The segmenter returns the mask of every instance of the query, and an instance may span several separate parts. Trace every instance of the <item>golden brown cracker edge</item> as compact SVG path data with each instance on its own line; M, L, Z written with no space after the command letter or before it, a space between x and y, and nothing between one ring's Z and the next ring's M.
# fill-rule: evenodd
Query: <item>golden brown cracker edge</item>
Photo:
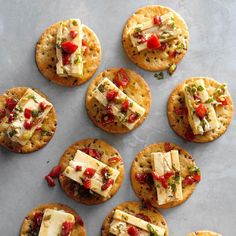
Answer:
M120 171L120 174L117 179L109 193L109 197L105 198L95 193L91 194L91 192L87 190L82 186L62 174L60 175L59 179L62 190L66 193L67 196L74 200L83 204L90 205L100 204L112 198L118 191L122 183L124 176L124 166L122 157L116 149L106 142L102 140L93 138L89 138L87 139L79 140L66 149L59 162L59 164L62 168L62 173L68 165L70 160L72 160L77 150L82 148L87 147L93 148L100 151L102 154L101 158L103 158L103 162L108 165ZM115 155L121 158L121 161L114 165L108 164L108 158ZM75 190L78 193L74 194Z

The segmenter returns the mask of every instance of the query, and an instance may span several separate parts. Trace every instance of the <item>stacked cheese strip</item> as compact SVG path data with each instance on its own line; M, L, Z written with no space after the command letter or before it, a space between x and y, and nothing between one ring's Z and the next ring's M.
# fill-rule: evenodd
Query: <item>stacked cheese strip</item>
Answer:
M159 176L163 176L167 173L171 172L175 172L174 173L173 177L171 177L171 183L168 183L168 179L167 182L167 187L165 188L160 181L154 179L154 182L156 187L158 203L160 205L166 204L166 203L177 200L181 200L183 199L182 188L182 182L180 174L180 169L179 154L177 150L172 150L169 152L164 153L160 152L154 153L151 154L152 164L153 171ZM170 185L175 185L173 189L173 186ZM177 175L177 180L176 178Z
M27 143L31 138L37 128L40 127L45 118L53 106L53 105L44 98L37 93L31 89L27 89L27 90L23 96L19 101L13 111L14 117L15 117L12 123L10 123L7 132L8 135L11 140L20 144L23 146L27 144ZM23 126L26 120L24 113L25 109L28 109L35 112L37 115L36 119L32 114L31 119L27 119L29 122L33 122L35 124L33 125L32 125L31 129L27 129ZM44 104L45 109L41 111L40 104Z
M194 134L196 135L200 134L201 135L208 131L218 128L219 124L218 122L216 113L213 104L209 101L210 97L209 96L203 80L204 79L199 79L191 83L185 84L184 87L185 102L188 110L188 120ZM201 119L197 116L196 111L196 107L200 104L198 103L202 103L207 110L207 116ZM197 93L197 97L196 99L196 95Z
M42 222L38 236L52 236L61 235L62 226L64 222L68 222L75 223L75 218L72 214L64 212L65 211L60 210L46 209L43 216ZM69 236L72 234L70 233L68 236Z
M136 47L138 51L141 51L147 49L147 43L145 40L148 40L149 37L154 34L158 37L160 42L166 42L173 39L177 37L177 34L179 29L177 30L175 26L174 16L172 12L170 12L160 16L160 24L158 25L155 24L153 19L146 21L141 24L136 25L131 31L130 36L131 41L134 47ZM142 36L144 40L145 41L140 41L140 36Z
M133 128L140 118L141 117L145 114L145 109L129 97L118 88L112 81L105 77L102 81L93 92L93 97L105 107L108 105L108 101L106 97L107 92L112 90L118 92L118 94L115 101L119 101L118 102L114 102L112 109L113 114L116 116L118 121L119 121L129 129L133 129ZM130 105L129 106L127 113L123 113L121 107L121 103L126 100L128 100ZM128 118L130 114L134 114L138 115L139 119L138 119L132 123L128 123Z
M125 236L129 236L128 229L131 225L139 229L139 235L141 236L145 236L154 235L163 236L165 233L165 229L162 228L156 225L150 223L132 215L118 209L114 211L113 220L110 225L109 232L113 234L114 235ZM155 232L156 234L153 233ZM154 234L149 234L152 233Z
M65 77L70 76L77 77L81 77L83 74L83 69L82 50L83 28L83 26L80 21L79 19L70 19L68 24L66 21L66 23L60 22L59 27L57 32L56 47L56 54L58 61L56 67L56 71L59 76ZM63 63L63 50L61 47L61 43L65 42L69 41L73 43L78 46L78 47L75 52L71 53L69 61L69 63L65 65ZM76 35L73 39L70 34L71 31L76 32Z
M92 168L96 170L95 174L93 176L90 180L91 180L91 185L90 189L103 197L107 197L112 187L112 185L110 185L107 189L103 190L102 191L102 187L104 183L103 177L101 173L104 168L108 171L109 175L109 179L111 179L115 182L117 178L119 175L119 171L111 167L110 167L102 162L97 160L94 158L79 150L78 149L74 158L69 164L65 170L64 175L73 180L77 182L81 185L84 185L84 171L88 168ZM80 171L76 171L76 166L78 166L82 167Z

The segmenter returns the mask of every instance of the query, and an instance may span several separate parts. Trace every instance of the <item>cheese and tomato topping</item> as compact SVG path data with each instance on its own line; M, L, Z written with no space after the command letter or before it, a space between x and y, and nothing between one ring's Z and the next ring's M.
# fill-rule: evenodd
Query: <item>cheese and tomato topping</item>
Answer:
M119 171L111 167L79 150L77 150L76 154L73 160L70 161L63 174L69 178L84 186L84 188L89 189L103 197L107 197L112 187L116 180L119 175Z
M96 88L93 92L93 97L100 103L105 107L108 112L108 115L111 115L116 117L118 121L131 130L139 120L145 113L145 109L142 107L132 99L129 97L110 80L108 78L104 78L102 81Z
M151 154L152 166L152 174L156 188L158 204L161 205L174 201L183 199L182 184L182 179L180 173L181 167L180 169L179 152L176 150L171 150L170 152L166 152L164 153L160 152L154 153Z
M181 31L181 29L177 28L175 23L174 14L171 12L165 14L160 16L156 16L152 19L144 22L135 26L131 31L130 36L131 41L133 45L139 52L146 49L156 49L165 50L166 45L165 44L165 43L178 37L178 33L179 35ZM179 37L179 40L177 44L176 53L180 53L183 51L182 50L186 49L186 41L183 37Z
M207 90L203 79L199 79L195 81L194 82L185 84L184 87L185 102L188 110L188 120L194 135L198 135L198 134L202 135L206 132L212 130L217 129L219 125L213 102L214 102L214 98L210 97ZM221 98L220 96L219 99Z
M56 71L59 76L68 77L66 76L81 77L83 74L83 54L86 48L83 44L83 26L79 19L72 19L67 22L60 22L59 27L57 32L56 47L56 55L58 61L56 65Z
M165 229L163 228L148 222L133 215L127 213L123 211L116 209L113 216L113 220L110 225L109 232L114 235L125 236L135 235L144 236L156 235L160 236L164 236L165 232Z
M7 135L11 140L20 144L23 146L27 144L27 143L31 138L37 128L41 127L41 125L47 115L53 106L53 105L44 98L34 91L29 88L21 98L10 113L9 115L8 122Z
M75 216L62 210L46 209L45 208L41 225L38 236L57 236L55 235L62 236L70 236L75 222Z

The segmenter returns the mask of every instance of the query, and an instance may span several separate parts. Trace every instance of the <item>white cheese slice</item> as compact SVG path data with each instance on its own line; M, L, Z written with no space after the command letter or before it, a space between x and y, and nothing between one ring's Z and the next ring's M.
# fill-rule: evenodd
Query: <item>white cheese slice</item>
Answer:
M149 228L151 228L156 231L158 235L163 236L164 236L165 232L165 229L156 225L150 223L132 215L120 210L116 209L113 216L113 219L132 225L138 228L147 232L151 232L149 230ZM111 229L114 233L114 230L111 226L110 231ZM123 231L125 231L124 229ZM118 233L117 235L119 235Z
M83 70L82 49L83 29L83 25L82 25L80 20L78 19L70 19L68 23L66 23L60 22L57 33L56 53L58 61L56 65L56 71L59 76L65 77L70 76L77 77L81 77L83 74ZM77 45L78 46L77 50L73 53L71 54L70 59L70 63L67 65L63 65L62 53L63 53L61 48L60 46L63 41L70 41ZM77 32L77 36L73 39L71 38L70 33L71 29Z
M100 195L104 197L107 197L112 187L112 185L105 190L102 190L103 182L103 178L101 174L101 170L105 168L108 170L109 174L109 178L113 180L115 184L115 182L118 177L120 172L116 169L113 168L94 158L79 150L77 150L77 152L73 160L69 162L69 167L68 165L63 173L63 174L69 178L75 181L81 185L83 185L84 174L83 174L86 168L92 168L96 170L95 174L94 175L90 180L91 180L91 190ZM80 171L76 171L75 168L77 166L82 166L82 170Z
M61 235L62 225L65 222L70 222L75 223L75 219L73 215L69 213L65 212L61 210L45 209L42 222L38 236L52 236ZM70 232L69 236L72 234Z
M13 111L14 113L15 111L17 115L13 122L11 123L10 124L7 130L8 135L11 140L20 144L23 146L27 144L27 143L31 138L37 128L40 127L45 118L53 106L53 105L44 98L37 93L31 89L29 88L22 97L17 104ZM38 119L39 119L36 125L32 126L33 127L29 130L25 129L24 126L26 119L24 116L24 111L27 107L27 109L39 111L39 104L42 102L47 106L45 110L40 113ZM32 116L29 120L30 121L34 120ZM11 134L14 129L14 135L12 136Z
M121 104L114 104L113 108L113 112L116 117L117 117L119 121L129 129L132 129L139 120L145 113L145 109L124 93L110 80L108 78L104 78L102 81L96 88L93 92L93 97L104 106L106 107L108 104L108 102L105 94L110 90L114 90L118 92L118 94L116 98L122 101L128 100L131 105L133 106L129 106L128 111L126 114L122 113L121 110ZM135 121L132 123L127 122L127 117L132 113L137 113L139 114L139 118ZM100 85L104 88L104 92L99 91L99 90Z

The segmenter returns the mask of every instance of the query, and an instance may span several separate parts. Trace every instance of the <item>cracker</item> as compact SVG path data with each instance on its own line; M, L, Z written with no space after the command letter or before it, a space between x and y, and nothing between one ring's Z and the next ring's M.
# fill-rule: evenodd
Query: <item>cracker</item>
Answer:
M131 174L130 176L133 189L138 198L150 203L153 206L159 208L169 208L177 206L184 202L190 197L194 190L195 184L190 185L183 187L183 200L179 200L171 202L161 205L158 204L156 195L155 186L149 186L147 183L141 184L137 181L135 177L136 173L141 173L146 172L150 173L152 171L151 158L151 152L165 152L165 143L164 143L152 144L146 147L136 155L131 167ZM179 152L181 169L180 174L183 179L189 174L188 166L194 166L195 163L190 154L185 150L179 146L175 144L171 144L172 149L178 150Z
M186 236L223 236L221 234L210 231L195 231L197 232L190 233Z
M149 5L151 6L146 6L138 9L128 20L124 28L123 33L123 37L122 41L125 52L133 63L142 68L149 71L160 71L168 69L171 64L178 64L186 54L188 47L189 34L187 26L183 18L177 13L171 9L163 6L155 5ZM167 13L171 11L174 15L176 27L181 29L182 33L177 36L182 36L186 39L187 43L187 47L184 51L173 58L168 55L171 49L176 49L178 39L174 39L167 43L167 47L165 51L155 50L149 50L149 49L138 52L136 48L132 44L129 34L130 32L136 25L148 20L153 19L154 16L159 15L159 16Z
M96 99L92 97L92 91L96 88L103 78L107 77L111 80L113 80L116 74L120 68L112 68L104 71L97 76L91 83L88 88L86 95L86 108L88 115L93 122L97 126L105 131L113 133L126 133L131 131L125 126L118 122L107 124L102 124L102 115L105 111L105 107L99 103ZM150 110L151 102L151 94L148 85L142 77L133 71L128 69L125 69L130 81L124 91L127 95L135 101L141 106L145 109L145 113L136 124L133 129L137 128L139 126L143 123L147 116Z
M168 229L167 224L164 218L156 208L150 207L146 208L141 202L134 202L129 201L131 202L125 202L119 205L112 210L105 219L102 226L101 233L102 236L111 236L114 234L110 234L109 231L110 223L112 222L114 211L117 209L122 210L130 214L136 215L137 214L143 214L149 217L151 221L150 223L154 224L160 227L165 228L166 232L165 232L164 236L168 236Z
M89 147L98 150L102 154L101 159L102 162L120 171L120 173L116 181L110 191L108 196L105 198L97 194L86 189L82 186L76 182L67 177L62 174L60 175L59 179L61 187L66 194L71 198L78 202L88 205L100 204L108 200L116 194L120 187L123 180L124 174L124 166L122 158L117 150L107 143L101 140L91 138L78 141L69 147L67 149L62 156L60 160L59 164L62 168L62 173L69 164L69 161L73 159L75 154L77 150L82 148ZM108 159L113 156L117 156L121 158L121 161L113 165L108 162Z
M189 141L203 143L212 141L216 139L225 133L225 132L229 126L232 119L233 115L234 108L232 99L229 94L229 105L222 107L219 106L215 109L218 120L220 124L219 128L207 132L202 135L195 135L193 139L189 140L186 136L191 130L188 120L187 116L179 116L175 114L174 109L180 107L185 106L184 95L184 83L187 81L194 81L198 79L203 79L209 94L211 95L216 87L220 85L220 83L210 78L206 77L192 77L183 82L176 87L171 94L168 100L167 111L168 120L171 127L175 132L179 136Z
M36 62L39 70L43 75L44 77L53 82L60 85L65 86L71 87L78 86L84 83L92 77L100 65L101 61L101 48L99 40L95 33L87 26L83 25L83 33L87 39L88 53L83 56L84 63L83 76L79 78L69 76L67 77L61 77L56 74L56 65L57 61L55 45L56 45L56 38L57 30L60 22L57 22L46 29L40 38L36 45ZM70 22L68 20L62 22L66 23Z
M0 144L10 150L19 153L30 153L38 150L44 147L52 138L56 130L57 124L57 119L56 112L54 107L52 107L52 108L42 123L42 125L48 132L45 136L40 130L36 130L31 138L26 145L22 146L19 144L10 140L6 133L6 127L4 127L4 120L0 121ZM26 87L15 87L17 88L12 88L7 91L2 95L0 97L0 108L4 108L5 106L5 100L7 97L11 97L19 100L24 94L28 88ZM41 92L36 89L33 88L33 90L49 101L49 99Z
M75 216L75 217L78 216L77 212L75 211L71 208L63 204L57 203L47 203L49 204L44 204L39 206L31 211L29 213L25 218L22 224L20 231L20 236L28 236L28 233L31 222L35 213L44 212L44 210L50 208L48 209L62 210ZM86 231L85 226L82 226L77 223L75 223L73 230L71 233L71 236L86 236Z

